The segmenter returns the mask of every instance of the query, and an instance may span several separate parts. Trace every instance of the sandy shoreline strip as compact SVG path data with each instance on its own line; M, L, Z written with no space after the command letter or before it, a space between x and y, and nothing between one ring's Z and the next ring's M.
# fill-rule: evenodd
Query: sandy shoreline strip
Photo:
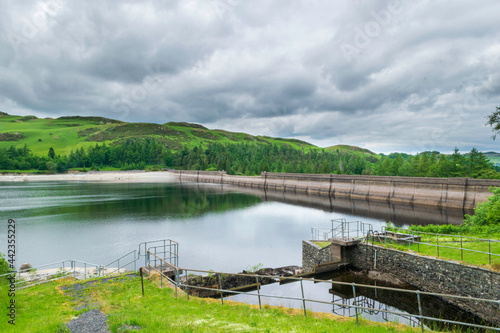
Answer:
M150 172L140 171L91 171L84 173L76 173L54 174L47 175L23 174L8 174L0 175L0 182L18 182L41 181L78 181L101 182L121 182L125 183L132 182L152 182L156 183L175 182L175 176L167 171Z

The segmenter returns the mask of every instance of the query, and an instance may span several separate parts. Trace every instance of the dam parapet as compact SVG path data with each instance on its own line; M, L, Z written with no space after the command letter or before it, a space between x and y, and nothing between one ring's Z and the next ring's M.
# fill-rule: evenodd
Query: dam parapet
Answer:
M445 208L472 209L480 202L485 201L491 194L488 187L495 186L500 186L500 180L491 180L467 178L400 177L324 174L300 174L263 172L260 176L241 176L229 175L223 171L195 171L173 170L171 172L182 182L212 183L227 184L245 187L287 192L302 193L310 195L326 196L336 199L364 200L393 203L399 203L418 206L419 205L436 206Z

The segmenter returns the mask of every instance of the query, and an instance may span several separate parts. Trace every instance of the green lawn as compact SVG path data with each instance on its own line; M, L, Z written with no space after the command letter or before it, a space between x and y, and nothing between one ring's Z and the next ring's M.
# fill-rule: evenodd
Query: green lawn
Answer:
M402 250L410 250L423 255L432 256L448 260L453 260L462 262L468 264L490 268L500 271L500 242L492 238L491 242L456 235L440 236L422 234L418 233L422 238L421 243L427 244L417 244L405 245L397 244L388 241L387 246ZM492 255L484 253L478 253L472 251L490 252ZM379 245L385 245L382 241Z
M331 314L311 314L305 319L301 310L266 306L261 310L253 306L226 301L222 306L219 301L192 297L188 301L185 295L175 298L173 289L167 288L160 289L158 281L144 280L146 297L141 297L141 286L140 277L116 282L99 283L86 289L78 298L71 292L61 290L62 283L54 283L28 288L16 292L16 326L8 325L5 315L0 323L0 332L67 332L64 324L89 309L100 308L108 317L108 326L112 332L130 332L125 325L136 325L142 328L137 332L264 332L416 332L420 330L402 325L392 324L380 324L362 320L358 326L353 318L335 317ZM5 309L8 303L6 286L0 288L1 297L0 306ZM75 311L76 307L83 304L88 304L88 309ZM66 285L75 283L65 281Z

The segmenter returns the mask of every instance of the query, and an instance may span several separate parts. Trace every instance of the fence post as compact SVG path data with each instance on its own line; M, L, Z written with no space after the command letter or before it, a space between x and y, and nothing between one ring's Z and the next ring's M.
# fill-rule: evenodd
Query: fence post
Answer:
M356 319L356 323L359 324L359 322L357 306L356 296L355 283L352 283L353 295L354 296L353 301L354 306L355 310Z
M420 252L419 247L420 243L422 239L420 237L420 241L418 242L417 243L417 252ZM417 238L419 235L418 230L417 232Z
M461 252L461 261L463 261L463 236L460 236L460 242L461 248L460 246Z
M143 298L144 296L144 291L143 276L143 267L140 267L139 271L141 280L142 294Z
M300 278L301 290L303 305L304 312L304 316L307 317L306 308L306 304L304 295L303 280L301 276Z
M258 276L256 276L257 288L258 296L259 304L259 308L261 311L261 303L260 288Z
M437 238L437 256L439 259L439 234L436 234Z
M489 265L491 265L491 240L488 240L489 248L489 255L488 253L489 257Z
M160 280L161 282L160 287L163 288L163 260L160 260Z
M417 290L417 297L419 312L420 317L419 319L421 327L421 331L424 332L424 326L422 320L423 315L422 310L420 294L420 292L421 291Z
M185 270L186 284L186 290L187 300L189 300L189 296L188 285L188 274L187 270Z
M222 306L224 303L223 299L222 284L221 279L221 275L220 273L218 274L219 286L220 292L221 302Z
M179 271L177 266L174 268L175 272L175 296L177 299L178 295L178 285L180 280L179 275Z

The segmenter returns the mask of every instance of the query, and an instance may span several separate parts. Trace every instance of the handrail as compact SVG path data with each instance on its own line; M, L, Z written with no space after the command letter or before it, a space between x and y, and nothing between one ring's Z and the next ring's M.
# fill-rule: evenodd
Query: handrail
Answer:
M298 297L275 295L268 295L260 293L254 294L248 292L223 289L221 285L215 288L204 287L189 285L187 278L185 283L181 283L179 277L179 271L189 272L202 273L220 275L255 277L257 280L267 278L278 280L288 280L300 282L302 287L303 281L311 281L315 283L326 283L333 285L351 286L354 291L358 288L364 288L406 293L415 295L421 310L420 296L423 295L447 298L451 298L469 301L490 303L500 306L500 300L495 300L483 298L478 298L449 294L410 290L398 288L378 286L359 284L337 281L297 277L293 276L289 277L278 277L270 275L232 273L183 268L174 265L157 256L153 253L148 251L150 255L154 256L163 263L174 269L176 280L168 279L175 286L177 295L177 287L183 287L191 289L209 290L227 294L239 294L252 295L258 297L267 297L272 298L296 300L304 302L310 302L344 306L351 308L365 310L374 310L394 314L400 316L408 316L407 313L398 312L387 310L364 307L357 304L349 305L306 298L304 297ZM410 316L423 320L436 321L452 324L456 324L478 328L500 331L500 328L482 325L461 322L425 316L421 314L410 314ZM304 307L305 316L306 311Z
M500 240L480 238L476 237L459 235L432 233L416 231L401 228L391 227L391 229L395 229L399 231L405 231L399 234L408 234L409 238L404 240L405 243L408 242L408 246L411 251L411 244L417 245L417 252L419 252L421 244L424 245L436 247L437 251L437 257L440 258L439 251L440 248L456 250L460 251L461 260L464 260L464 251L474 253L479 253L488 255L488 261L491 266L492 262L492 257L500 257L500 254L491 251L491 245L494 244L500 243ZM484 243L488 243L489 251L481 251L464 247L464 239L470 239ZM423 242L415 240L415 236L425 235L436 236L436 243ZM451 246L443 245L443 241L441 238L441 244L439 238L440 236L453 239L450 241L446 240L444 243L458 243L459 238L460 246ZM392 231L388 231L385 227L385 244L387 244L387 234ZM456 238L456 241L452 241Z

